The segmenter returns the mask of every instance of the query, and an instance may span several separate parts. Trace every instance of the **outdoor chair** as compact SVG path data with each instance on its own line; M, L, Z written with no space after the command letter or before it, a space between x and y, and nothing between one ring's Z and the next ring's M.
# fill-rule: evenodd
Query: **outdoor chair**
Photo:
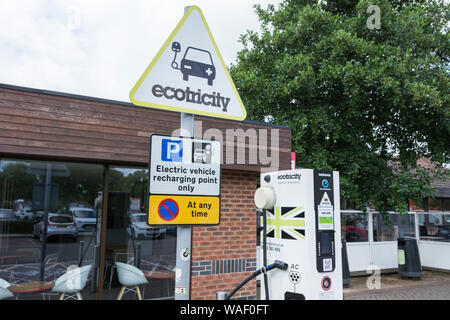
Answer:
M137 293L139 301L143 299L140 292L139 285L147 284L148 281L143 272L139 269L131 265L125 263L117 262L115 264L117 269L119 281L121 283L122 287L116 300L121 300L124 294L131 291Z
M65 293L69 295L65 300L72 298L72 299L76 299L75 296L76 296L78 300L83 300L80 292L83 290L86 284L89 273L93 265L85 265L87 266L72 268L74 269L69 270L55 281L55 285L52 289L52 292L60 293L60 300L64 300Z
M14 297L14 294L10 291L7 289L11 284L7 281L3 279L0 278L0 300L8 298Z

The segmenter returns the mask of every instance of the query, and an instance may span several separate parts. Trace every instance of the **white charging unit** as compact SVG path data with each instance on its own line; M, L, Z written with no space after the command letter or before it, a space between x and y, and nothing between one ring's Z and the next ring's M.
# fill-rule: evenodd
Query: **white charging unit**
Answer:
M339 173L335 171L330 171L307 169L295 169L261 174L261 186L255 194L255 205L265 212L267 221L266 239L267 243L267 260L269 264L276 260L282 261L288 264L287 271L267 272L269 299L274 300L343 300L343 294L342 253L340 211ZM263 290L263 277L259 275L261 282L261 299L265 299L265 290Z

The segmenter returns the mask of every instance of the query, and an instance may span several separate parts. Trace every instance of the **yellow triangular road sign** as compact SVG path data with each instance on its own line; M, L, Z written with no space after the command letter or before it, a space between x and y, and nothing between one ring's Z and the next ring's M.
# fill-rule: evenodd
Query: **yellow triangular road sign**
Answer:
M215 117L236 120L244 120L246 116L246 111L212 35L201 10L196 6L191 6L176 27L131 91L130 99L133 104L141 106Z

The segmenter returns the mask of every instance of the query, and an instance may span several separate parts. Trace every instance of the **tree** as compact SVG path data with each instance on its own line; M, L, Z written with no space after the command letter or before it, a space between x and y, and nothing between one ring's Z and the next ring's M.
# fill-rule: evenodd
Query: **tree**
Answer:
M418 200L434 194L434 189L430 187L430 180L448 172L442 165L448 163L450 154L449 65L450 40L448 35L449 7L443 0L423 1L380 0L376 2L380 13L380 29L369 29L367 8L374 3L367 0L356 1L348 0L324 1L302 0L284 0L279 6L269 5L265 10L259 5L255 6L261 25L260 33L249 30L239 38L244 48L238 53L237 62L230 67L231 75L247 109L249 119L291 126L293 151L297 152L297 167L316 168L341 171L341 196L354 202L357 208L365 209L371 202L383 212L389 209L405 211L407 207L406 199ZM420 157L430 158L436 165L433 170L416 166Z

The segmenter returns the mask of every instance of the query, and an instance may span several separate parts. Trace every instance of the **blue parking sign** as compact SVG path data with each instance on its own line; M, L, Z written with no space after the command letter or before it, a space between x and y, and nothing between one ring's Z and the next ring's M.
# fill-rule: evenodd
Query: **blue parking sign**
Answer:
M173 162L182 162L183 154L183 141L181 140L166 139L162 139L162 146L161 159L162 161Z

